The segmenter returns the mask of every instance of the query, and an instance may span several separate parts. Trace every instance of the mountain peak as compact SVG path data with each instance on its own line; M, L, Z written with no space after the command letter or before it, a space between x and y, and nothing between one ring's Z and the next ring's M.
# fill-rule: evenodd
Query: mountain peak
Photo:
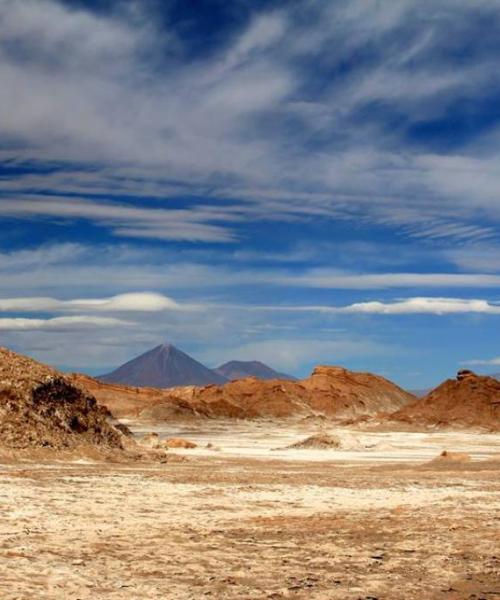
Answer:
M262 380L279 379L292 380L296 379L289 375L282 373L276 371L267 365L258 360L246 361L232 360L227 362L215 369L215 372L230 380L239 379L249 377L256 377Z
M227 381L225 377L211 370L171 344L166 342L129 361L111 373L98 377L105 382L141 387L150 387L165 388L188 385L195 385L222 384Z
M169 343L163 343L153 348L153 351L161 352L165 352L176 351L180 352L173 344Z

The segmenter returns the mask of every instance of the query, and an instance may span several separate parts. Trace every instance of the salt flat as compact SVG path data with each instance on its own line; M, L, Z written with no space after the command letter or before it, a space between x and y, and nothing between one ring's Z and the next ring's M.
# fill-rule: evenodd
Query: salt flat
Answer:
M371 433L351 430L337 434L353 436L369 447L356 451L314 450L272 450L300 439L309 431L301 425L281 429L266 423L234 423L230 431L225 423L203 422L197 431L195 425L160 428L163 435L184 435L202 444L218 444L222 450L171 451L170 462L116 463L97 462L84 458L27 462L9 461L0 466L0 598L7 600L58 599L240 599L283 598L310 599L425 599L499 598L500 481L499 436L464 433L411 434L399 432ZM443 449L471 452L474 461L427 462ZM384 442L384 452L372 449Z
M186 455L210 456L215 452L206 446L210 444L225 456L241 456L268 459L319 461L377 462L410 462L430 460L445 450L468 453L474 461L500 455L500 433L477 433L466 431L440 431L430 432L386 431L382 432L336 426L329 422L313 425L301 422L290 422L278 424L274 421L204 420L184 423L153 424L128 422L138 439L150 431L158 432L160 438L179 437L191 440L198 444L198 449L185 451ZM332 434L345 441L346 448L341 450L301 449L290 449L285 447L318 432Z

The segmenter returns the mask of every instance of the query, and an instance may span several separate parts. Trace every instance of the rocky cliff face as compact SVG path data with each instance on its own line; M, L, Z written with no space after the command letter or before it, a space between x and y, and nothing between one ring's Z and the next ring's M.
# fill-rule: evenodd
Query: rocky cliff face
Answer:
M123 434L110 423L106 411L97 405L96 399L69 379L54 369L4 348L0 348L0 446L11 448L33 448L37 447L70 448L84 444L103 446L114 448L122 448Z
M232 381L223 385L189 386L160 390L152 388L135 388L105 384L79 375L77 381L86 387L117 416L130 416L155 419L167 419L179 416L196 416L242 418L272 417L282 418L299 415L323 414L328 416L353 417L375 414L381 412L393 412L416 398L382 377L365 373L355 373L339 367L322 367L316 368L310 377L301 381L275 380L262 380L252 377Z
M393 415L391 419L411 423L420 423L440 426L479 427L495 431L500 430L500 382L496 378L485 376L480 376L468 370L460 370L455 380L449 379L433 390L425 397L407 405Z

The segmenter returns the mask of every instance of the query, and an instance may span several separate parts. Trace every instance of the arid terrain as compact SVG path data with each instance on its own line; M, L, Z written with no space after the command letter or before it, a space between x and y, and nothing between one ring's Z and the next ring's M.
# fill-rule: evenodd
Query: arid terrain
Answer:
M259 381L255 377L217 386L166 391L99 384L90 379L71 377L7 349L0 349L0 596L2 600L168 599L281 599L399 600L404 599L491 600L500 598L500 435L498 431L498 381L465 372L444 383L424 399L416 400L383 378L333 367L319 367L303 382ZM383 410L406 402L406 406L392 416ZM105 405L123 418L118 423Z
M347 450L281 449L316 432L315 426L281 426L271 422L240 424L230 436L226 422L214 422L166 427L159 437L175 435L199 442L196 450L173 450L169 462L93 462L87 459L4 461L0 473L0 597L4 600L101 598L120 599L276 598L317 599L500 599L500 436L493 434L453 433L372 433L322 428L344 440ZM431 461L445 449L461 453Z

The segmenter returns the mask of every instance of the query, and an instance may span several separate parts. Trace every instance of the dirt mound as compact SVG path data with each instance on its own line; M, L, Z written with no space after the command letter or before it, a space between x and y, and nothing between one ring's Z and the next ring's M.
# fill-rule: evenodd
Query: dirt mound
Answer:
M326 434L317 434L297 442L286 447L289 449L339 449L342 447L342 443L339 437Z
M479 376L470 371L459 371L456 379L446 381L432 391L425 397L406 406L392 415L390 419L408 423L440 426L479 427L494 431L500 430L500 381L492 377L484 376Z
M471 456L468 453L452 452L445 450L437 457L430 462L468 462L471 460Z
M317 449L358 450L364 448L354 436L346 435L339 436L330 434L319 433L297 442L286 447L286 449Z
M102 383L84 375L73 375L74 379L90 391L118 417L125 416L153 420L163 420L175 418L205 417L244 418L284 418L302 415L318 418L322 415L345 418L376 414L383 411L392 412L416 398L387 380L373 374L352 372L340 367L321 367L316 368L310 377L301 381L278 380L262 380L252 377L232 381L223 385L210 385L202 387L188 386L163 390L152 388L139 388Z
M98 405L94 397L54 369L4 348L0 348L0 446L17 449L43 447L54 448L70 448L85 444L110 448L122 448L126 436L108 421L109 412Z

